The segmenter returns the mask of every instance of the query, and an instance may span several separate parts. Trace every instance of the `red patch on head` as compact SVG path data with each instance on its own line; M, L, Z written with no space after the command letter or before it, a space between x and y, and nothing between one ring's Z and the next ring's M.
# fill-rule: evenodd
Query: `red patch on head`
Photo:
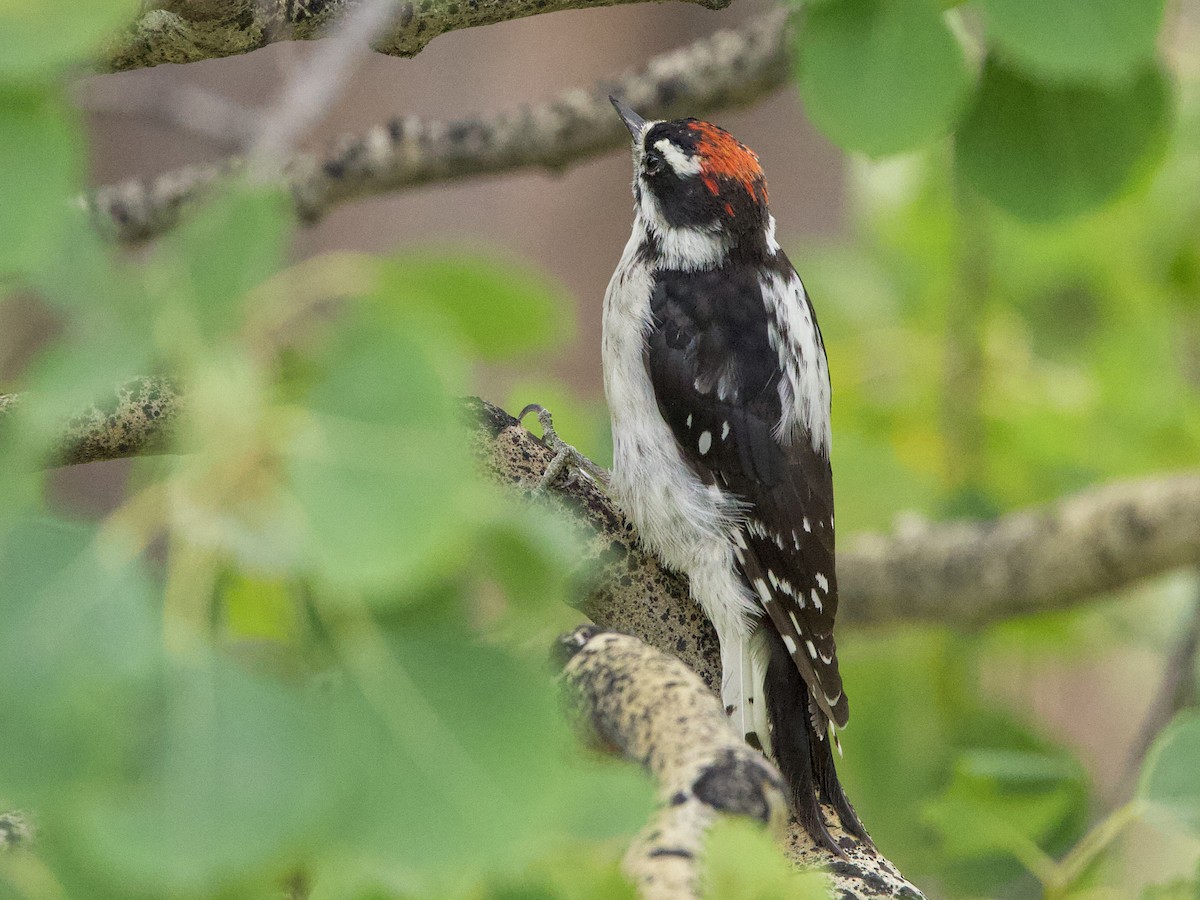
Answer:
M698 136L696 150L701 160L701 179L712 194L719 195L721 178L739 184L758 202L764 205L768 202L765 181L757 155L725 130L706 122L697 121L688 124L688 128Z

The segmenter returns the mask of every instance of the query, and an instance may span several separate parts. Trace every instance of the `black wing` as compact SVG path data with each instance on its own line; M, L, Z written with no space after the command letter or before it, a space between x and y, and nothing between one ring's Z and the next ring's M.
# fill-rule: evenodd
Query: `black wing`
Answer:
M833 633L837 604L834 546L832 475L827 455L817 452L802 428L791 442L777 436L782 409L778 350L772 346L768 325L774 320L763 299L759 266L733 260L720 269L704 272L658 271L651 302L652 326L647 337L646 363L661 413L671 428L685 458L703 481L720 485L747 502L746 520L734 534L740 571L754 589L822 712L840 727L848 720L848 705L842 689ZM807 303L798 276L780 252L777 265L802 304Z

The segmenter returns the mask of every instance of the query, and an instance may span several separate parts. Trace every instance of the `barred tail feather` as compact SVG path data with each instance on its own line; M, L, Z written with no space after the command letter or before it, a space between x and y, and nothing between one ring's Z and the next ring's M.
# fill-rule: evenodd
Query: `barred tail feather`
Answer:
M833 742L826 737L827 720L819 711L813 716L810 692L780 636L772 627L764 628L769 650L765 682L766 704L773 732L774 758L789 787L793 809L798 821L817 843L840 855L845 855L830 833L821 810L821 801L833 807L847 832L868 843L870 839L844 793L838 779L833 757Z

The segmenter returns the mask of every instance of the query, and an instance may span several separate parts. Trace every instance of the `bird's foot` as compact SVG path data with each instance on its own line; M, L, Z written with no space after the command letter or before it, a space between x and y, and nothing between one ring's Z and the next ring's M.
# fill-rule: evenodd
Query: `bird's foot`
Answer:
M555 455L546 468L537 486L538 491L545 491L569 465L577 470L585 473L603 487L608 484L608 472L591 461L571 445L563 441L554 429L551 412L538 404L528 404L516 418L521 422L530 412L535 412L542 429L542 441Z

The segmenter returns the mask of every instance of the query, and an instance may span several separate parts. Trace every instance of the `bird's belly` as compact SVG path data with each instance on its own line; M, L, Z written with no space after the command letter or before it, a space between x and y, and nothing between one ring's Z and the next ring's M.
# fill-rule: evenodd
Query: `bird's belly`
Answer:
M614 453L610 492L637 529L642 541L666 566L689 576L692 594L721 632L732 635L748 630L748 620L760 612L735 566L730 532L739 520L735 500L714 484L705 484L681 454L672 431L660 413L644 360L644 337L638 316L629 315L628 296L611 289L605 305L603 348L605 388L611 418ZM614 286L627 285L639 276L635 274L622 280L614 276Z

